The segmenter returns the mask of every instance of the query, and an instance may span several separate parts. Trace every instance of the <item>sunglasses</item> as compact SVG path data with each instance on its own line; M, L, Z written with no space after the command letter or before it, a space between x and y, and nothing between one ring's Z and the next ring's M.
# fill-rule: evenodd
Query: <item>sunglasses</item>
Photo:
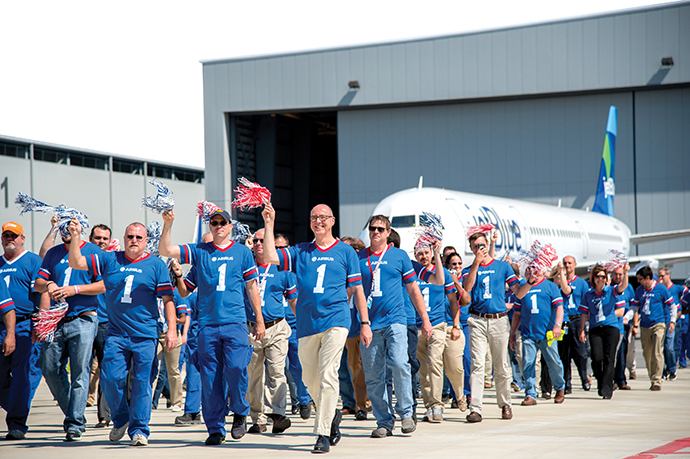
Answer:
M261 239L255 238L253 239L254 243L262 243L262 244L264 243L264 239Z
M375 232L384 233L386 230L387 229L383 227L379 227L369 226L369 228L368 228L370 232Z
M605 275L598 275L594 277L597 277L595 278L601 279L605 279L608 277Z
M132 234L128 235L125 237L129 240L137 239L138 241L142 241L144 238L144 236L138 235L130 235Z
M462 262L451 262L450 264L453 266L462 266Z
M20 236L16 234L11 232L6 232L8 233L2 233L2 238L13 240Z
M220 226L222 227L227 225L228 223L227 221L223 220L221 221L214 220L210 221L210 226L214 227L216 226Z

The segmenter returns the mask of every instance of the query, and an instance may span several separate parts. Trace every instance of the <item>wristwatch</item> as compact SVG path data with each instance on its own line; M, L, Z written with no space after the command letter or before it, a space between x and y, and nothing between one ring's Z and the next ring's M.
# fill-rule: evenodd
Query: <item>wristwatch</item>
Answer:
M362 321L361 320L360 325L369 325L371 324L370 321Z
M453 328L456 329L460 330L461 328L461 326L459 326L453 325Z

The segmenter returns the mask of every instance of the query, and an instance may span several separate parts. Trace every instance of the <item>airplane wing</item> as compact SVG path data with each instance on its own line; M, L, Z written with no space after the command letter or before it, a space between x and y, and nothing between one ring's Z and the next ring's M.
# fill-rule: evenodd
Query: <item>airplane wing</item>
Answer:
M674 264L690 261L690 251L684 252L666 253L660 254L644 255L632 257L629 258L629 262L631 266L635 265L632 270L636 270L644 265L648 265L654 269L661 267L668 267Z
M677 230L661 232L651 233L638 234L630 236L630 243L635 245L639 244L656 242L670 239L686 237L690 236L690 229L685 229L681 230Z

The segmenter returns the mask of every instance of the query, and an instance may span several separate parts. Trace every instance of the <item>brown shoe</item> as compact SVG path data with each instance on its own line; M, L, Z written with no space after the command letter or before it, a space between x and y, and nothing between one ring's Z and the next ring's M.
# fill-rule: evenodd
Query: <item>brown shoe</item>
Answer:
M630 371L629 379L635 380L636 378L636 373L637 372L633 371L631 373Z
M631 390L631 388L630 386L626 384L623 384L619 386L619 389L622 390Z
M479 413L475 412L470 412L472 413L468 414L466 418L467 422L472 423L477 423L482 421L482 417Z
M532 406L537 404L537 401L534 399L530 397L526 397L521 403L522 406Z
M502 409L502 419L507 420L513 419L512 418L513 416L511 406L509 405L505 405Z
M652 384L652 386L650 388L651 391L661 391L661 385L657 384Z
M558 390L554 399L554 403L559 404L563 403L565 399L565 397L564 390Z

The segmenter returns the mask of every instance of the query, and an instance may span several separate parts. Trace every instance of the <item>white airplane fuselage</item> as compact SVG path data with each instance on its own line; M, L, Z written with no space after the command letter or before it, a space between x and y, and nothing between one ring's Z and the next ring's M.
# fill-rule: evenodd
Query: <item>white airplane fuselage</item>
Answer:
M513 253L529 249L535 240L553 245L560 259L567 255L574 256L579 265L590 265L598 261L609 259L608 250L613 249L629 253L631 232L627 225L617 219L603 214L530 202L435 188L414 188L394 193L381 201L375 208L372 215L382 214L390 217L393 228L401 235L401 248L413 257L413 248L419 228L419 217L424 211L440 215L443 226L443 246L453 245L463 257L464 265L469 266L473 259L466 236L468 227L486 223L493 223L498 231L495 258L501 258L508 252ZM366 226L359 237L369 246L368 231Z

